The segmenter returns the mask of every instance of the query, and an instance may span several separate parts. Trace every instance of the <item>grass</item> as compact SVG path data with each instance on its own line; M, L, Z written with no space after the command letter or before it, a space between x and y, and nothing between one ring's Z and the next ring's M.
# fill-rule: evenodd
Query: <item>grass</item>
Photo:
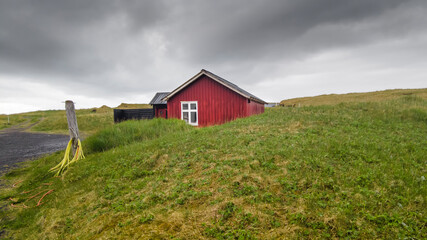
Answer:
M403 96L417 96L427 100L427 89L395 89L393 90L389 90L373 92L363 93L334 94L315 96L317 97L308 97L289 99L281 101L281 106L310 106L331 105L335 105L341 103L371 102L385 101L390 100L397 99Z
M158 118L148 121L126 121L122 124L118 124L112 127L99 131L96 135L88 137L85 142L88 153L93 152L100 152L108 150L112 148L129 144L136 142L154 139L177 131L183 132L187 131L192 128L183 122L176 119L172 119L169 121L164 121Z
M152 106L148 104L135 104L125 103L121 103L120 105L115 108L118 109L139 109L148 108L152 108Z
M76 110L76 114L79 130L81 135L85 137L114 124L113 115L113 110L109 108L99 109L84 109ZM64 134L68 134L68 125L66 115L64 110L58 110L50 112L43 112L44 114L40 119L40 121L29 130L31 131L38 132L57 133Z
M23 127L30 127L27 131L36 132L64 134L68 134L68 125L65 110L49 110L45 111L39 111L9 115L9 123L7 115L0 115L0 130L16 126ZM113 125L113 108L104 105L104 106L98 108L84 109L77 109L76 112L77 119L80 132L83 137L89 136L105 128ZM123 103L116 107L118 109L147 108L151 108L151 105L147 104L131 104Z
M26 209L6 207L1 213L0 226L7 231L9 237L17 239L125 239L134 238L157 239L274 239L295 238L308 239L331 238L358 239L427 239L426 225L427 167L427 101L421 97L407 95L396 99L377 102L343 103L331 106L310 106L298 108L268 108L264 114L238 120L219 126L203 128L188 128L179 121L159 119L153 121L123 122L98 133L83 142L83 147L95 144L87 158L73 165L62 178L54 178L47 171L59 161L63 151L26 164L27 167L11 171L3 178L10 187L1 189L0 198L3 203L35 205L38 198L25 201L28 197L40 190L55 190L45 197L40 207ZM15 188L10 185L21 181Z
M37 122L42 116L43 115L39 112L35 112L31 113L19 114L6 115L4 114L0 115L0 130L8 128L15 126L24 127L26 127Z
M46 111L40 111L17 114L10 115L10 124L7 123L7 115L0 115L0 129L3 129L11 127L23 127L21 128L31 127L26 131L64 134L68 134L68 125L65 110L48 110ZM113 125L113 110L110 108L104 108L82 109L76 110L77 119L80 132L83 136L87 136L107 127Z

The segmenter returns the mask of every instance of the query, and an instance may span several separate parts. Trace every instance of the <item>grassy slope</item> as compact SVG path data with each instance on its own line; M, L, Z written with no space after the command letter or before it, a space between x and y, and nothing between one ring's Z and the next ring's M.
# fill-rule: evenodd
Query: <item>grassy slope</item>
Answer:
M34 112L22 114L15 114L9 115L9 121L8 119L8 115L2 114L0 116L0 130L8 128L14 126L25 127L35 123L39 121L42 115L40 111L38 112Z
M92 134L100 130L113 125L113 109L106 107L102 107L100 108L88 109L84 109L76 110L76 114L79 130L83 136L87 136ZM44 115L41 119L41 121L31 128L30 131L68 134L68 125L66 115L64 110L58 110L54 111L53 110L51 115Z
M17 114L10 115L10 124L7 124L7 115L0 115L0 129L2 129L23 124L23 125L19 127L24 127L34 125L28 130L34 132L40 132L55 133L68 134L68 127L65 110L50 110L46 111L40 111ZM102 108L84 109L76 110L76 114L80 132L85 136L92 134L100 130L113 125L113 110L108 107L100 107Z
M14 126L26 127L35 124L28 130L34 132L42 132L53 133L68 134L68 128L66 116L64 110L50 110L46 111L40 111L17 114L13 114L9 116L9 125L7 115L0 115L0 130ZM113 125L113 109L104 105L100 108L84 109L80 109L76 110L77 118L80 132L85 136L88 136L100 130ZM122 103L116 109L152 108L150 104L132 104Z
M331 105L335 105L341 103L347 102L351 103L360 102L374 102L390 100L399 98L403 96L408 96L408 95L420 97L427 100L427 89L396 89L394 90L389 90L373 92L363 93L334 94L315 96L317 97L308 97L289 99L281 101L281 105L287 106L291 106L295 104L295 106L310 106Z
M427 101L417 97L406 96L398 99L375 103L348 103L331 106L268 109L265 114L237 120L224 125L200 129L183 127L179 121L157 120L150 125L143 120L138 131L142 133L153 128L160 130L167 126L168 130L157 135L150 133L145 140L133 138L134 143L116 147L104 152L97 152L96 134L84 144L93 152L70 168L63 178L53 178L46 172L59 161L63 153L57 153L30 163L28 168L13 171L5 177L10 184L24 179L17 188L3 189L1 199L10 204L9 198L19 203L39 190L24 194L20 193L39 187L56 190L46 197L41 207L25 209L8 207L3 213L1 225L17 239L59 239L136 238L141 237L183 239L216 238L221 239L242 237L263 239L280 238L395 238L414 237L420 239L426 238L426 200L427 112ZM99 139L111 139L123 137L120 133L136 127L135 123L122 123L100 133ZM32 206L38 201L37 197L25 203ZM40 185L51 182L51 186ZM121 140L112 145L120 145Z

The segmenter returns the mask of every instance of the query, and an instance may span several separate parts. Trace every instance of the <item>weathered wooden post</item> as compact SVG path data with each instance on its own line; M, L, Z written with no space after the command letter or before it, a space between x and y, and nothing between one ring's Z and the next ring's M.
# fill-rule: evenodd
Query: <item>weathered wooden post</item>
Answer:
M73 149L72 154L74 155L78 146L79 132L77 121L76 117L74 104L73 101L69 100L68 99L65 103L66 113L68 124L70 136L70 138L72 141L72 147Z
M79 160L85 158L83 152L81 142L79 138L79 133L76 116L75 111L74 104L70 99L65 102L66 113L68 124L70 136L70 140L67 146L63 160L57 165L49 170L51 172L56 171L55 177L61 175L69 165ZM73 149L72 153L73 157L71 161L69 156L71 149Z

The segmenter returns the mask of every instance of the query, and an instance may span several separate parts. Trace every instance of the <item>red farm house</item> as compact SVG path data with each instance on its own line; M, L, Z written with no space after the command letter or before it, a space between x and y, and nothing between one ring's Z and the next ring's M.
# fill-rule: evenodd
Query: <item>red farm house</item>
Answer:
M240 88L236 85L204 69L170 93L157 93L150 103L153 105L156 117L176 118L181 119L194 126L207 126L221 124L239 118L246 117L251 115L263 113L266 102L244 90ZM167 112L161 113L164 110L167 105Z

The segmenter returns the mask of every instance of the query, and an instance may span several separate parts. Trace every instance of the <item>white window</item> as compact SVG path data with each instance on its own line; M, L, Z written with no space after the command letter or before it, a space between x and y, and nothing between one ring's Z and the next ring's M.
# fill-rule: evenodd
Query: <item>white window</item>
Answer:
M188 123L189 124L194 126L198 126L198 106L197 101L187 101L185 102L181 102L181 119Z

